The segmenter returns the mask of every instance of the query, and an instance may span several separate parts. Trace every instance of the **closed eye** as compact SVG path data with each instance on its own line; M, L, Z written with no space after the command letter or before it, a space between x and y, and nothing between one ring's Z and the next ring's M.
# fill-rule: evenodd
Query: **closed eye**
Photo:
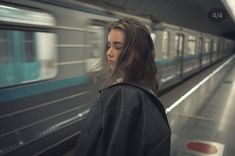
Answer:
M122 48L122 46L118 45L116 45L114 46L116 50L121 50Z
M123 46L121 42L114 42L113 45L109 42L107 42L106 45L106 49L110 49L112 47L115 49L120 51L121 49L122 51Z
M121 50L123 46L121 42L114 42L114 48L117 50Z

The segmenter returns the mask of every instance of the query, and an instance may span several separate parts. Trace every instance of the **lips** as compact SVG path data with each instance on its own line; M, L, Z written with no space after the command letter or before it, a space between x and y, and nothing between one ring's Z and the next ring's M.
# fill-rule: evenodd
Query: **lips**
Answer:
M115 61L111 60L108 60L108 64L109 64L111 70L114 70L115 66Z
M111 60L108 60L109 65L110 64L115 62Z

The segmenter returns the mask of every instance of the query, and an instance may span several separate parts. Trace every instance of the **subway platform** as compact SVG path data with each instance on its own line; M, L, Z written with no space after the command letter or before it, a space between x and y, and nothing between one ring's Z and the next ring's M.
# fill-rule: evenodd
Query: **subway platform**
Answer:
M235 129L235 108L235 57L233 56L219 63L190 79L164 95L160 99L165 106L168 118L172 131L172 141L171 156L233 156L235 152L235 137L234 133Z
M176 87L163 95L160 98L166 109L169 122L172 131L171 150L171 156L233 156L235 152L235 134L234 136L235 124L233 122L235 119L235 55L218 63L196 75ZM62 155L65 156L73 156L74 149Z

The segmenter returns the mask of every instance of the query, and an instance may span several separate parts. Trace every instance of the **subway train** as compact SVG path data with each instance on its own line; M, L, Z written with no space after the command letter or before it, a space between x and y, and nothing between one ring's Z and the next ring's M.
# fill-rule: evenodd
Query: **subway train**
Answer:
M78 2L70 1L63 1L37 0L33 1L23 0L4 0L0 2L0 126L0 155L60 155L64 152L73 148L80 129L92 103L97 95L97 85L91 73L99 73L99 68L93 67L101 60L106 42L105 38L106 34L105 28L107 24L120 18L127 17L133 17L139 19L148 27L155 45L156 66L158 67L158 73L159 89L161 91L177 84L189 77L193 74L197 73L234 53L235 43L229 39L200 32L161 22L156 23L147 18L130 15Z

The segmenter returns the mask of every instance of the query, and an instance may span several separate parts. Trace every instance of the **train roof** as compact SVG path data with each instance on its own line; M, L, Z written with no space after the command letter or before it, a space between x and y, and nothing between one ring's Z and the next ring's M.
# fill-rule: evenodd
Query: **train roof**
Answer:
M38 11L26 9L20 7L16 7L12 5L0 4L0 23L2 23L7 24L5 23L12 24L16 24L29 25L54 26L55 24L55 20L52 15L42 11Z

